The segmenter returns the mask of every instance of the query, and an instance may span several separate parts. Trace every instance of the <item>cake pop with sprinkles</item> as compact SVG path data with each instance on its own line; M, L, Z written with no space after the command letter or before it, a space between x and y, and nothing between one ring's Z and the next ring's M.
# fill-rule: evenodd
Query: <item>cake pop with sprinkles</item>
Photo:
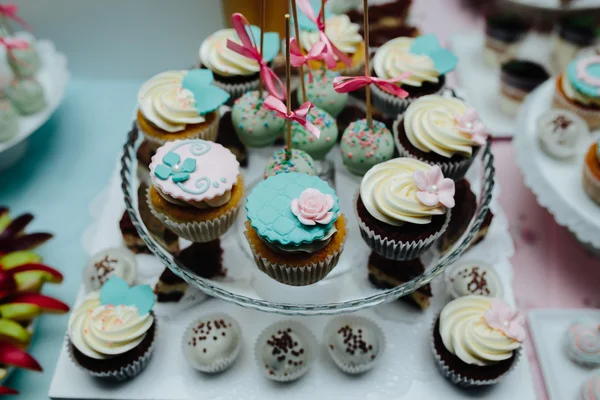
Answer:
M308 74L304 76L307 100L312 102L315 106L325 111L334 117L338 116L347 104L349 94L336 92L333 86L334 79L340 75L336 72L322 68L311 71L312 75L312 80ZM303 97L301 91L297 91L297 99L300 104Z
M282 173L294 172L303 173L310 175L315 175L315 164L313 159L304 151L296 149L292 149L291 153L291 157L288 158L286 154L286 149L280 149L275 152L266 165L264 175L265 179L270 176L273 176Z
M306 119L319 128L321 137L317 138L313 135L303 126L296 122L292 122L292 141L293 147L304 151L315 160L323 160L327 154L334 146L337 140L338 134L338 129L336 121L329 113L317 107L313 107L308 114Z

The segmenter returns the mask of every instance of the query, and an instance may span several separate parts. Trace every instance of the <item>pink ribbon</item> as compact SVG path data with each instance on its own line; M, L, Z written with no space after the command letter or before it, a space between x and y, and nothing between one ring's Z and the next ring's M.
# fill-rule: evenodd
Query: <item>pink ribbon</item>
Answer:
M268 92L272 95L281 100L286 97L285 88L283 84L276 74L268 66L262 57L259 50L254 42L254 38L250 36L246 30L246 26L250 26L248 21L241 13L236 13L232 15L232 24L242 42L242 46L230 40L227 41L227 48L240 54L245 57L255 60L259 65L261 78Z
M14 39L16 38L10 39L0 37L0 45L4 46L7 50L20 49L25 49L29 47L29 43L27 41L20 39Z
M294 67L298 67L302 65L307 64L313 60L318 60L323 58L322 54L325 48L325 44L320 41L315 43L310 50L305 56L302 51L298 43L294 38L290 38L290 62ZM312 71L308 67L309 82L312 83L313 79Z
M408 92L395 84L411 76L411 72L405 72L395 78L389 79L383 79L375 77L366 76L348 77L344 77L342 76L334 78L333 83L334 90L339 93L345 93L354 91L371 84L375 84L384 91L401 98L405 98L408 97Z
M327 36L325 32L325 25L323 21L324 16L320 12L316 18L314 12L308 0L297 0L297 5L300 9L318 28L320 35L320 41L324 43L325 47L322 57L329 69L334 69L337 65L335 58L336 55L340 61L348 66L352 66L352 59L336 47ZM328 0L322 0L326 3Z
M306 118L311 109L314 105L310 102L306 102L300 106L296 111L292 111L288 115L286 105L280 100L273 96L268 96L263 105L268 109L275 112L279 117L297 122L305 128L318 139L320 136L320 130L310 122Z
M30 27L27 22L17 15L18 11L18 5L11 3L5 4L0 4L0 13L7 18L13 20L21 25L30 31Z

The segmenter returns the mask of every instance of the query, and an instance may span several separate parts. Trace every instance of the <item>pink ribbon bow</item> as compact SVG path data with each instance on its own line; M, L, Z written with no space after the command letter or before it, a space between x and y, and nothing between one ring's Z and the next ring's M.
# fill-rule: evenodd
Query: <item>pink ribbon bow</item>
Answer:
M318 28L320 35L320 41L324 43L325 47L323 53L323 59L329 69L334 69L337 65L335 58L336 55L340 61L348 66L352 66L352 59L336 47L329 39L325 32L325 25L323 21L324 17L321 12L315 17L314 12L308 0L297 0L297 5L300 9ZM326 3L327 0L322 0Z
M401 98L405 98L408 97L408 92L395 84L411 76L411 72L405 72L397 77L390 79L383 79L375 77L366 76L350 77L342 77L342 76L334 78L333 84L334 90L340 93L345 93L357 90L363 87L371 84L375 84L384 91Z
M290 62L294 67L298 67L302 65L307 64L313 60L318 60L323 58L323 52L325 48L325 44L320 41L315 43L310 50L308 54L304 55L297 41L293 37L290 40ZM313 77L311 69L309 67L308 72L309 78L309 82L312 83Z
M11 38L11 39L0 37L0 45L4 46L7 50L20 49L25 49L29 47L29 43L26 41L21 39Z
M320 130L310 122L306 118L311 109L314 105L310 102L306 102L300 106L296 111L292 111L288 115L286 105L280 100L273 96L268 96L263 105L268 109L275 112L279 117L297 122L305 128L318 139L320 136Z
M270 69L262 57L253 37L249 36L245 26L250 26L248 21L241 13L236 13L232 15L232 24L242 42L242 46L230 40L227 41L227 48L240 54L245 57L255 60L259 65L261 78L268 92L274 96L281 100L285 98L285 87L274 71Z
M30 27L27 22L17 15L18 11L18 5L11 3L5 4L0 4L0 14L4 16L9 19L11 19L18 23L30 31Z

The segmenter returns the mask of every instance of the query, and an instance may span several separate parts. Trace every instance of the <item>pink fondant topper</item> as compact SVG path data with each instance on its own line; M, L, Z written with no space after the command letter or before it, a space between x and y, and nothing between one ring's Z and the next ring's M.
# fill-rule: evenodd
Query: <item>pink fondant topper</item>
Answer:
M15 4L11 3L4 4L0 4L0 14L6 18L11 19L18 23L28 30L30 30L30 27L24 19L17 15L19 7Z
M485 125L482 123L476 110L472 108L465 110L465 112L461 115L454 116L460 131L470 135L472 140L477 144L482 146L486 144L487 138L489 134Z
M325 32L325 25L323 21L324 17L320 11L317 17L315 15L309 0L297 0L297 5L306 16L309 19L316 25L319 31L320 41L324 43L325 46L323 54L323 58L328 68L332 69L336 68L337 64L335 57L337 57L343 63L348 66L352 66L352 59L336 47L329 39ZM322 0L326 3L328 0Z
M323 59L323 53L325 49L325 45L323 42L319 41L314 44L308 53L309 54L304 55L298 43L294 38L290 38L290 62L292 66L297 67L301 66L308 63L313 60L318 60ZM312 71L309 67L308 70L309 82L312 83L313 77Z
M330 223L333 217L333 212L329 211L334 207L334 200L332 196L328 194L325 194L318 190L313 188L308 188L301 193L298 199L292 200L291 207L291 211L299 220L303 225L312 225L321 224L325 225Z
M374 84L386 92L401 98L407 98L409 93L396 84L413 75L409 72L405 72L397 77L390 79L383 79L375 77L367 76L346 77L342 76L334 78L333 85L335 91L339 93L345 93L354 91L371 84Z
M310 102L306 102L300 106L296 111L292 111L288 115L286 105L280 100L272 96L268 96L263 105L268 109L275 112L278 117L297 122L305 128L318 139L320 136L320 130L313 124L307 120L307 116L311 109L314 105Z
M259 65L261 78L268 92L273 96L281 100L286 97L285 88L282 82L272 69L269 68L258 49L253 36L248 34L246 27L251 26L245 16L239 13L232 14L232 25L241 40L242 46L230 40L227 40L227 48L240 54L245 57L255 60Z
M417 199L424 205L430 207L436 206L440 203L448 208L453 208L455 204L454 196L455 192L455 185L453 180L448 178L444 178L443 174L440 167L436 165L432 167L426 172L418 170L414 172L413 176L417 187L419 190L416 194Z
M600 77L593 76L588 72L588 68L592 65L596 64L600 64L600 56L593 56L595 57L583 58L577 62L576 67L577 77L585 83L598 88L598 93L600 96Z
M517 311L513 311L510 306L503 301L497 299L492 302L491 307L484 315L484 319L487 325L494 329L499 331L508 337L522 343L526 338L526 334L524 326L525 321L523 314Z

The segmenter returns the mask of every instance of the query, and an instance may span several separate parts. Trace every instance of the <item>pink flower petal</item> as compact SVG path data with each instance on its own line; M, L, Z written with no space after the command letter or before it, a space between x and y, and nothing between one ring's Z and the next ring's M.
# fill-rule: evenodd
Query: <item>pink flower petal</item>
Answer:
M304 225L316 225L316 223L313 219L309 219L305 218L301 215L299 215L297 216L300 222Z
M439 191L443 191L447 192L453 196L454 196L455 192L455 183L452 179L448 178L444 178L438 183L438 187Z
M417 192L416 196L419 201L424 205L430 207L437 205L439 201L438 196L432 193L424 192Z
M473 123L479 119L479 116L477 111L473 108L468 108L463 115L468 120L466 121L471 122Z
M326 225L330 223L333 217L333 212L327 212L325 216L315 221L317 222L317 223Z
M428 183L427 178L424 172L422 171L415 171L413 175L413 178L418 189L423 190L421 191L426 191L428 187Z
M325 196L326 202L326 206L327 210L331 210L333 208L334 204L334 197L328 194Z
M298 199L293 199L291 203L291 210L294 215L299 216L300 212L299 207L299 203Z
M429 170L427 174L428 178L428 183L431 185L439 185L441 181L444 177L440 167L436 165L437 166L434 166Z
M438 196L439 202L448 208L452 208L455 206L455 202L454 197L446 192L438 192Z

